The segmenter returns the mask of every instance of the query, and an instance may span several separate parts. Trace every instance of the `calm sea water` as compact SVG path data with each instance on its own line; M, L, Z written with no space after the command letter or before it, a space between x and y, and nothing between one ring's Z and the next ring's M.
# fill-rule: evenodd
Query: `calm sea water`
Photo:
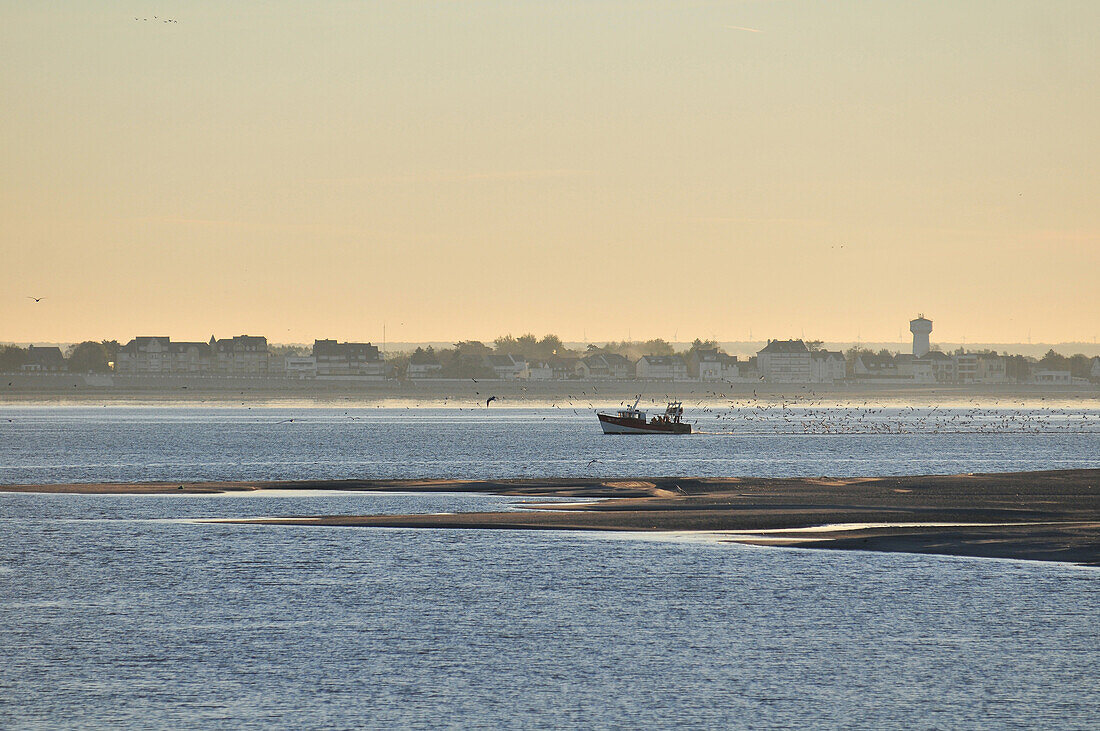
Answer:
M420 727L667 727L1094 728L1100 720L1099 573L1073 566L960 558L751 548L722 544L555 532L428 531L203 524L181 518L309 513L434 512L516 506L507 498L450 495L88 496L0 494L0 727Z
M0 727L510 727L658 727L1095 728L1100 722L1100 572L1066 565L946 557L741 547L690 536L652 536L562 532L411 530L229 525L202 519L269 515L431 512L521 508L519 499L492 496L276 492L217 496L0 495ZM1041 433L802 434L766 432L671 439L603 438L588 415L503 410L498 413L315 410L7 408L0 411L0 482L262 477L581 475L590 459L603 474L858 474L1097 466L1098 436L1054 418Z
M603 436L592 411L570 408L461 410L457 409L126 407L0 407L0 483L107 481L386 478L486 478L560 476L756 476L921 474L1044 469L1100 466L1100 409L939 408L785 407L776 406L715 410L689 409L688 415L704 433L681 438Z

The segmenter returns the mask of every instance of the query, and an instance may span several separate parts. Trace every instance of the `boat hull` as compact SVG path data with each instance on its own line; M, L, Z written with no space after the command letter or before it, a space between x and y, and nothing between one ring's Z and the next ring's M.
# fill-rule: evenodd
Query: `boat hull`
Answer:
M661 422L653 423L640 419L634 419L602 414L597 414L604 434L691 434L691 425L685 423Z

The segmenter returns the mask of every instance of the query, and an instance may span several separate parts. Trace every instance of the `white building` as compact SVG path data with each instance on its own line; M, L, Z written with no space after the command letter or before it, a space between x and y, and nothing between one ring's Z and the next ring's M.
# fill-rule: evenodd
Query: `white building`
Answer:
M839 351L818 350L811 352L811 365L810 381L818 383L830 383L846 378L846 361L843 353Z
M768 382L781 383L807 383L811 381L811 355L803 340L770 340L766 346L757 353L757 366L760 376Z
M699 348L691 350L687 357L687 361L689 376L704 381L734 380L740 376L737 356L729 355L715 348L705 349Z
M316 362L316 376L320 378L381 380L385 378L385 365L378 348L370 343L360 343L352 342L340 343L334 340L316 340L313 347L312 355Z
M1050 385L1068 385L1072 383L1072 376L1070 371L1054 370L1040 370L1032 374L1032 382L1037 384Z
M406 374L408 378L413 379L435 378L440 376L443 368L441 364L437 363L416 363L410 362L407 367Z
M1007 365L1004 357L989 353L959 353L954 356L956 371L955 375L958 382L965 383L1007 383Z
M676 355L666 356L648 355L643 357L634 365L638 379L667 380L686 380L688 376L687 364L681 356Z
M977 377L978 363L978 357L976 353L959 353L954 356L955 366L955 380L962 383L974 383Z
M506 379L518 379L524 377L527 370L527 365L526 361L523 357L509 354L493 354L485 356L486 365L493 370L497 378Z
M418 347L411 355L406 371L407 378L414 379L419 379L437 377L441 375L442 367L435 355L434 349L430 347L426 350Z
M921 358L922 361L926 361L930 364L933 380L940 383L953 382L957 379L955 360L951 356L940 351L930 351Z
M935 379L932 360L925 357L919 358L909 354L900 354L895 358L898 377L909 379L916 383L934 383Z
M317 365L316 358L312 356L286 356L284 362L287 377L303 379L306 378L315 378L317 374Z
M269 372L270 357L266 337L241 335L232 338L216 340L212 335L208 344L213 354L215 370L220 375L249 376L266 376Z
M210 373L214 371L214 359L213 350L210 344L198 342L173 342L167 337L143 336L133 339L117 352L115 362L115 371L121 374L161 375Z
M532 362L528 361L527 370L524 377L533 381L548 381L554 379L554 369L551 363L543 361L537 362Z
M575 374L579 377L586 380L626 379L634 376L634 366L628 359L621 355L613 353L594 353L581 359L576 363Z

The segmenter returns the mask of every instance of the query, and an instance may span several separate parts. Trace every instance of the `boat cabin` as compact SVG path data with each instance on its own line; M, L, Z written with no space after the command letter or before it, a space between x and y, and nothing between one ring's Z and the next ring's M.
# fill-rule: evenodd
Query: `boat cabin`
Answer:
M683 412L682 402L677 401L675 402L669 402L663 415L653 417L652 423L681 423Z

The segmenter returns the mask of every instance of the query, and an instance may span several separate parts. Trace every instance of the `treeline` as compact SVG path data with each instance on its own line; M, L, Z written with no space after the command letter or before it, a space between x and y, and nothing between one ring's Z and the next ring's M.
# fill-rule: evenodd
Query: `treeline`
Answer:
M110 364L114 362L120 346L117 340L87 341L69 346L63 353L68 369L73 372L86 373L107 373L111 371ZM29 349L11 345L0 346L0 371L17 371L30 362Z
M696 339L689 348L677 352L670 343L660 338L643 341L610 341L602 345L590 344L584 350L568 348L557 335L548 334L540 338L530 333L515 337L510 334L498 337L489 345L477 340L459 341L450 348L418 347L411 353L387 353L387 361L401 373L410 364L437 364L441 366L440 378L492 378L495 374L485 363L486 356L493 355L522 357L525 361L552 363L563 360L580 358L601 353L614 353L635 361L645 355L689 355L692 350L718 348L716 341Z

